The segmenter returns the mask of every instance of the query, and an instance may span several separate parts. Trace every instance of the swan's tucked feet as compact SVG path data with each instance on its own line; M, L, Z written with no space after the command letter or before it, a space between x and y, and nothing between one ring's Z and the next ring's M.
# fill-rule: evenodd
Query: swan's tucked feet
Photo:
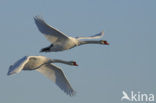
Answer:
M105 40L101 40L101 42L100 40L101 44L108 45L110 44Z
M41 52L50 52L51 47L53 47L53 45L52 43L49 47L43 48L39 51Z
M50 52L50 48L44 48L39 51L41 52Z
M40 52L54 52L66 50L70 49L77 46L88 44L94 44L109 45L109 43L107 41L103 40L95 40L93 39L98 39L103 37L104 35L104 31L88 37L75 37L77 38L71 37L66 35L62 32L47 24L42 18L43 17L36 16L35 15L34 20L39 31L46 37L48 41L51 41L49 42L55 45L51 48L47 47L42 49Z
M8 71L7 75L11 75L21 72L23 70L35 70L39 72L45 76L46 77L53 81L58 87L68 95L70 96L74 96L75 94L75 92L68 81L60 67L58 67L52 63L61 63L73 66L76 66L77 65L75 61L66 61L58 59L51 59L44 56L24 56L24 57L15 62L14 64L10 66Z

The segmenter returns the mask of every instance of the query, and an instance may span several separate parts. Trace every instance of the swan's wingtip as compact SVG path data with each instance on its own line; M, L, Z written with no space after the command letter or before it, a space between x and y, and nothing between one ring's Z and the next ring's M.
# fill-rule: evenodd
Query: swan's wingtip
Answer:
M101 33L101 35L104 35L104 29Z
M7 76L9 76L13 74L15 74L15 72L8 71Z
M69 96L73 97L76 96L76 91L74 91L70 93Z
M10 72L7 72L6 76L7 74L7 76L11 75Z
M43 17L41 15L37 15L33 17L34 19L35 20L39 20L37 19L42 20L43 20Z

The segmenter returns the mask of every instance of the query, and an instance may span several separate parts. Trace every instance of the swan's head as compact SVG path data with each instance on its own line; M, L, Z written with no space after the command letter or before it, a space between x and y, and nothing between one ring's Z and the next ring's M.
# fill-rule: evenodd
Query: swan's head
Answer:
M100 43L105 45L109 45L109 43L105 40L101 40Z
M79 65L74 61L69 62L72 64L70 65L77 66Z

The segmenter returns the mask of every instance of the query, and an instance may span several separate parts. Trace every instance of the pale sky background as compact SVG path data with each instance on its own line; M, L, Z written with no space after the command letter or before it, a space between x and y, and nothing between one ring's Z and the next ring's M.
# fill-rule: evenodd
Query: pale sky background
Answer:
M0 57L0 101L2 103L121 103L120 99L122 95L123 89L129 93L132 90L137 92L138 91L145 93L152 93L156 95L156 21L156 0L0 0L0 46L1 50ZM61 64L55 64L61 67L70 83L77 93L75 97L71 97L62 92L55 84L36 71L27 71L11 76L7 76L6 74L10 65L25 55L41 55L56 59L71 60L75 60L79 65L78 67L74 67ZM49 45L51 45L42 34L38 30L33 20L35 15L41 15L47 23L57 28L66 34L73 37L80 36L89 36L100 32L104 30L106 35L101 39L107 40L110 44L110 46L96 45L86 45L74 48L63 52L39 53L40 49Z

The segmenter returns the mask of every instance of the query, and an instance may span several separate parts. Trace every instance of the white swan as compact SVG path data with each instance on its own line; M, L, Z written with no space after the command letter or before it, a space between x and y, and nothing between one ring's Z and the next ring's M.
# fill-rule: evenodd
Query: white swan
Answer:
M55 82L65 93L71 96L75 94L75 92L70 85L64 74L61 69L53 64L50 63L62 63L75 66L78 66L75 61L66 61L55 59L53 59L53 60L43 56L26 56L20 59L14 64L9 67L9 70L7 74L9 75L13 74L18 73L22 70L36 70L47 77L51 80Z
M79 46L85 44L100 44L109 45L109 43L107 41L103 40L96 41L92 40L82 40L85 39L96 39L101 38L104 34L104 32L99 33L95 35L88 37L77 37L75 38L67 36L63 33L51 26L47 24L46 23L41 17L37 16L35 16L34 19L37 26L40 32L44 34L47 39L48 40L52 43L51 45L45 48L41 49L40 53L41 52L53 52L66 50L72 48L76 46Z

